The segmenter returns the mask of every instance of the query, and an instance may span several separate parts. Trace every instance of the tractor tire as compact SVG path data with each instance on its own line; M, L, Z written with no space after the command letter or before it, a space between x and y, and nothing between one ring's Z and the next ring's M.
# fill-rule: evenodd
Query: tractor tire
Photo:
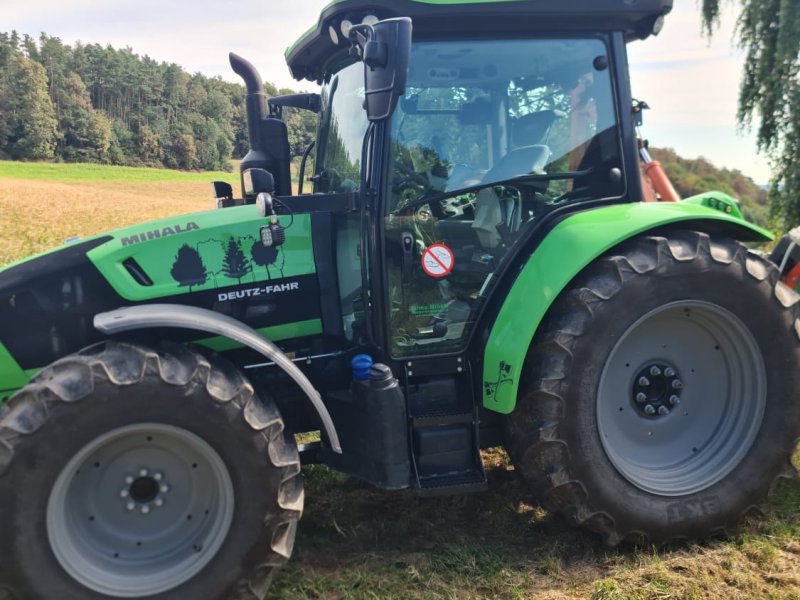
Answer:
M262 600L276 568L285 563L291 554L304 499L298 451L275 406L255 396L253 389L234 366L177 345L156 349L108 341L53 363L10 399L0 413L0 537L5 548L0 565L0 588L13 600L106 600L110 598Z
M665 543L733 532L747 514L760 511L776 478L796 476L790 460L800 434L800 329L797 294L779 282L776 266L748 251L736 241L690 231L669 231L662 237L639 237L623 244L587 267L554 303L533 342L524 366L517 409L505 421L506 448L517 470L544 506L602 535L607 545Z

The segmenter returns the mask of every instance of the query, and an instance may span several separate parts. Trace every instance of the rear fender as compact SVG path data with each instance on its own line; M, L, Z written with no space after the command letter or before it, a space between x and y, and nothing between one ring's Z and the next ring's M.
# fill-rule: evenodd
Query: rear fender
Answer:
M548 310L557 297L582 270L598 257L630 238L668 226L703 231L707 233L725 235L741 241L769 241L774 238L769 232L746 221L726 208L731 200L723 194L711 193L676 203L640 203L612 205L572 214L553 228L525 263L502 304L485 346L482 391L484 408L503 414L510 414L515 408L522 366L535 333ZM702 202L703 198L720 202Z

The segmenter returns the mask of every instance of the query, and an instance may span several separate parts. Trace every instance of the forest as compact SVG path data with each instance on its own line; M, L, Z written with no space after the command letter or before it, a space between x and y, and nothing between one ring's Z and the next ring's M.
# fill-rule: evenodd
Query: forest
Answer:
M38 39L12 32L0 32L0 159L23 160L51 160L199 170L229 169L231 157L240 157L247 152L244 86L196 73L191 75L174 63L159 62L137 54L130 48L116 49L110 46L76 43L71 46L43 32ZM311 112L288 109L283 113L289 129L292 155L301 155L314 136L316 118ZM294 93L266 82L266 96Z

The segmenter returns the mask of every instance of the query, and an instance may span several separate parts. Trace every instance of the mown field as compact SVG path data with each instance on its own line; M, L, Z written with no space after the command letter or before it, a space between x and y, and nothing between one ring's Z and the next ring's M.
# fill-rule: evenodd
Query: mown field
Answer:
M306 467L306 508L292 561L276 578L269 599L524 599L659 600L709 599L718 600L800 600L800 482L779 481L765 516L749 521L735 538L667 548L604 548L593 535L575 530L533 503L501 450L484 453L490 480L490 491L478 495L436 499L419 499L413 492L385 493L348 479L320 466ZM212 206L209 181L213 179L237 180L233 173L191 173L78 165L44 165L0 162L0 265L58 245L70 236L85 236L147 219L205 209Z

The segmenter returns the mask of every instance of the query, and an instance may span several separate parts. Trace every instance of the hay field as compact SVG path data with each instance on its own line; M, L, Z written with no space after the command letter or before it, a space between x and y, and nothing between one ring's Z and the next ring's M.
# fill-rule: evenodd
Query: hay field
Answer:
M532 503L501 450L484 453L490 480L489 492L463 497L420 499L413 492L385 493L318 466L306 467L306 507L292 561L278 574L268 598L286 600L309 599L483 600L527 599L558 600L796 600L800 599L800 488L798 481L779 482L765 516L752 520L732 539L668 548L604 548L594 535L574 529ZM0 162L0 265L52 247L73 235L85 236L148 219L210 208L210 179L236 180L236 174L197 174L77 165L23 165Z
M0 161L0 266L61 245L69 237L84 237L146 220L213 208L210 182L214 179L236 182L239 176L234 173L185 173L174 171L93 165L69 165L38 163L17 163Z

